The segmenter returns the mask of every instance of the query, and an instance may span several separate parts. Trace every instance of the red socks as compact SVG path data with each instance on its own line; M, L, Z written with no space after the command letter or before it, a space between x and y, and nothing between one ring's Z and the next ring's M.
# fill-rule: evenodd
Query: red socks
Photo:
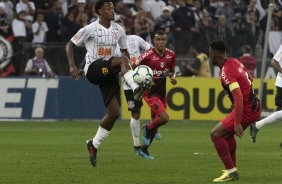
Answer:
M218 135L217 137L213 137L211 138L214 145L220 158L222 161L226 169L226 170L231 169L235 167L236 163L232 162L235 160L236 162L236 154L235 156L236 146L236 142L234 138L233 136L233 138L234 140L230 139L227 141L224 137L220 137ZM230 151L234 152L233 153L234 158L232 158L231 153ZM229 143L231 147L231 150L229 147ZM235 141L235 144L234 143L234 141Z

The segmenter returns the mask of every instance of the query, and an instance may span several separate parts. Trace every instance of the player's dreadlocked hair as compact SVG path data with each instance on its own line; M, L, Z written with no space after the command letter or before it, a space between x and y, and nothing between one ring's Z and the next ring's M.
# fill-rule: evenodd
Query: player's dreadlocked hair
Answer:
M223 40L213 40L210 44L210 48L219 52L224 53L226 52L226 46Z
M162 30L157 30L159 31L156 31L154 35L158 34L159 35L166 35L166 32Z
M100 0L96 3L95 7L95 11L99 16L99 9L101 9L101 7L105 4L103 3L110 2L112 1L110 0Z

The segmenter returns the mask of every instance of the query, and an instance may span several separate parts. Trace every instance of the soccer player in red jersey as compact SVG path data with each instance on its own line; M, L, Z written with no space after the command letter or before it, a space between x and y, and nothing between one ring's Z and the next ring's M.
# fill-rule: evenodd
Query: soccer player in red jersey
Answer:
M218 154L224 165L225 169L222 176L213 180L215 182L221 182L238 180L239 176L236 167L236 141L234 135L235 133L239 138L243 138L243 131L252 123L257 121L261 114L261 105L259 100L256 96L252 87L252 78L241 62L234 58L227 58L225 54L226 50L226 44L221 40L215 40L210 43L209 56L212 63L220 68L220 78L223 88L228 94L233 106L232 111L217 124L210 133L211 139L216 149Z
M161 30L155 32L153 41L154 43L154 47L145 52L138 57L138 61L132 66L134 68L138 65L146 65L150 67L154 73L153 78L154 85L148 90L144 92L142 96L151 109L151 122L143 126L143 134L142 138L143 144L139 152L140 155L147 159L154 159L150 155L148 151L148 147L150 146L159 127L165 124L169 121L169 116L166 110L166 77L169 76L170 78L170 82L174 85L177 83L176 78L175 65L176 65L174 52L166 48L167 40L167 36L165 32Z

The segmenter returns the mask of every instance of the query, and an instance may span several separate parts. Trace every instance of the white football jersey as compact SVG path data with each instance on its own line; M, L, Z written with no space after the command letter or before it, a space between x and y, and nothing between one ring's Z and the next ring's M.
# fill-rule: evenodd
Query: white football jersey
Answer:
M136 35L128 35L126 36L127 40L127 50L130 56L130 61L134 63L141 53L141 51L143 52L149 50L151 46L150 44L145 41L145 40L140 37ZM119 44L116 50L115 56L121 56L122 54L121 55Z
M126 49L126 35L124 29L119 25L111 21L111 25L108 29L103 26L99 23L99 20L96 21L82 28L73 36L71 40L75 45L79 46L83 44L83 42L85 46L87 51L85 58L86 63L85 64L84 71L86 75L88 68L91 63L96 61L97 59L104 58L102 59L107 60L109 59L115 55L116 48L119 43L120 48L125 49Z
M277 52L276 53L273 57L273 59L277 61L279 64L281 68L282 66L282 46L281 44ZM282 87L282 75L279 71L276 78L275 86Z

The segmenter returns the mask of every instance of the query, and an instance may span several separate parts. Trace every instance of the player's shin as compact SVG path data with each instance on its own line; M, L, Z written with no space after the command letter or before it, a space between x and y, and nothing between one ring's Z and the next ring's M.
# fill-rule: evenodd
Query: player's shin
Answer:
M130 125L133 139L134 145L135 146L140 146L140 137L139 139L140 131L140 119L137 120L133 118L131 118Z

